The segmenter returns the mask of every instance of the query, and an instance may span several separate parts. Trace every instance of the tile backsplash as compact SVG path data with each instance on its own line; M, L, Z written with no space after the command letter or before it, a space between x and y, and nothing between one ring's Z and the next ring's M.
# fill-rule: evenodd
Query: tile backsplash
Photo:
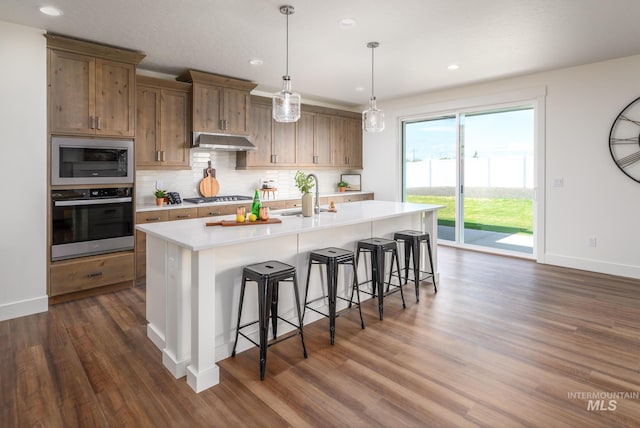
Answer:
M179 192L182 198L200 196L198 189L200 180L204 177L204 169L208 166L207 162L211 159L212 167L216 172L216 178L220 185L219 195L241 195L252 196L256 188L260 186L263 180L273 180L278 189L277 197L297 197L301 195L295 186L294 177L297 170L236 170L236 152L214 151L203 149L191 149L191 170L180 170L176 171L162 170L136 170L136 197L138 205L154 204L155 198L153 194L158 181L165 190ZM318 177L320 193L333 193L337 191L336 185L340 179L341 174L354 171L342 170L315 170L304 168L299 168L306 173L313 173Z

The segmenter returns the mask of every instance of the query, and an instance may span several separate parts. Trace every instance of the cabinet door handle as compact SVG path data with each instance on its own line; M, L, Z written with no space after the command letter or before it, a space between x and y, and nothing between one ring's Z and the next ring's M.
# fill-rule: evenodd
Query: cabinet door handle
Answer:
M228 124L226 119L224 119L223 122L224 125L223 129L226 130L228 129Z
M271 163L277 163L277 155L271 155Z
M224 130L224 120L220 119L219 122L219 128L222 130Z
M317 156L313 156L313 162L314 164L318 164L319 162L319 156L315 155Z
M222 215L222 213L220 212L208 212L207 214L210 216L215 216Z
M95 118L94 116L90 116L90 127L91 129L95 129Z
M156 151L156 161L161 161L160 155L160 151Z
M163 162L166 161L166 155L165 157L166 152L165 151L161 151L161 157Z
M151 218L147 218L144 220L148 222L153 221L158 221L161 219L158 217L155 217Z
M90 273L87 275L90 279L91 278L102 276L103 273L101 272L92 272L94 273Z
M101 130L101 117L97 117L97 129L100 130Z
M178 215L177 218L180 219L189 218L192 216L189 214L185 215Z

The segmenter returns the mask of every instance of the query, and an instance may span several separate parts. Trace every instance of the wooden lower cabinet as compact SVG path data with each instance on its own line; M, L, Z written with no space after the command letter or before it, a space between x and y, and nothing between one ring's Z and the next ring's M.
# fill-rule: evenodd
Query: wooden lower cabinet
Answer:
M236 214L236 208L240 206L244 206L248 212L251 208L251 204L234 204L232 205L213 206L201 207L197 207L198 217L208 217L225 215Z
M368 194L347 195L341 195L328 199L332 199L336 203L344 203L361 201L368 200L374 200L374 193L366 193Z
M198 218L198 213L197 208L184 208L182 209L177 209L169 210L168 219L169 221L178 220L182 220L194 218Z
M53 297L90 290L121 283L131 287L134 276L134 251L127 251L79 258L54 262L50 266L50 285L49 296Z

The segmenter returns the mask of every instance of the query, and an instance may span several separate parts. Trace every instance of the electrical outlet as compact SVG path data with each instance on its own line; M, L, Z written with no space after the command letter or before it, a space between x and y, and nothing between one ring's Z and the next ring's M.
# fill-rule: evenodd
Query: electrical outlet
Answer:
M597 240L595 236L591 236L588 240L588 246L591 247L596 247L597 245Z
M162 180L157 180L156 183L156 189L159 189L164 190L164 185Z

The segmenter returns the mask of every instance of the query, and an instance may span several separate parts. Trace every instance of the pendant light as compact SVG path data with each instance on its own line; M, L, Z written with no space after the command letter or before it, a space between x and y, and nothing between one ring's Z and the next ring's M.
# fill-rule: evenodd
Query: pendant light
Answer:
M289 45L288 26L289 16L295 12L294 6L286 5L280 7L280 12L286 16L286 72L283 78L283 82L282 91L273 95L272 112L273 119L277 122L296 122L300 117L300 111L301 99L300 95L291 91L291 82L288 70L288 55Z
M372 60L371 77L372 94L369 108L362 113L362 124L364 132L382 132L384 129L384 112L376 108L376 99L374 95L374 49L379 46L379 42L369 42L366 46L371 49Z

